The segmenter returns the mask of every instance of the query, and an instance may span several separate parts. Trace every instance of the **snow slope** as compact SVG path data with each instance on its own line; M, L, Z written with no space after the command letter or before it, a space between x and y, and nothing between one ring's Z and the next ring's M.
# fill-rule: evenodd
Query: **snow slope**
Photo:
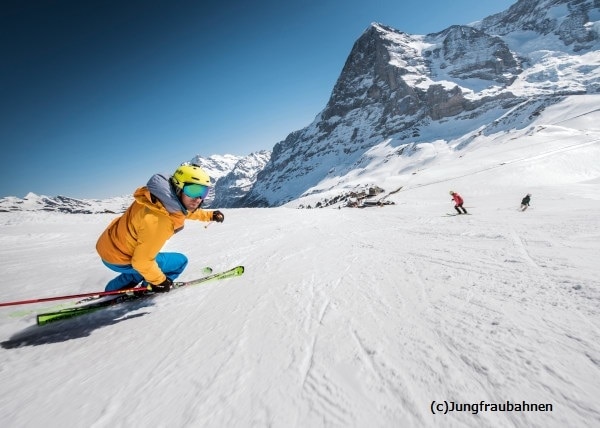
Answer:
M388 197L396 204L381 208L300 210L288 208L226 210L224 224L190 223L167 243L164 251L182 251L191 262L181 279L194 279L207 264L217 270L243 264L247 271L242 277L192 288L42 327L34 326L33 314L15 317L15 311L45 308L48 304L0 308L0 426L168 427L591 427L600 425L600 225L600 167L599 120L589 120L589 108L570 104L555 114L571 119L562 125L491 136L489 143L464 152L446 149L415 175L389 175L384 187L389 190L403 184L403 190ZM101 264L94 250L95 241L114 214L0 213L1 301L101 290L113 274ZM525 412L469 411L432 414L432 403L485 404L552 404L552 411ZM451 216L450 188L461 193L472 216ZM522 196L532 192L532 207L524 213L517 210ZM362 176L381 177L367 168Z

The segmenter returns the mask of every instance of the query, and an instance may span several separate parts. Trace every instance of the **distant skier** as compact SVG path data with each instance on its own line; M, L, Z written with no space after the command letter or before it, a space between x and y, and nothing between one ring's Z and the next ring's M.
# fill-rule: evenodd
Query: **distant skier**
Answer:
M455 209L458 213L459 215L462 214L468 214L466 210L463 206L464 201L462 197L457 193L453 191L449 192L453 199L451 200L455 202Z
M521 211L525 211L529 206L530 204L531 194L528 193L522 200L521 203Z
M170 178L162 174L154 174L145 186L137 189L134 194L135 200L122 216L112 221L98 240L96 248L104 264L110 269L120 274L106 285L105 291L134 287L143 280L143 286L150 286L153 292L169 292L174 279L180 275L188 263L187 257L181 253L160 251L166 241L183 228L185 220L191 220L224 222L224 214L219 211L205 211L200 208L212 185L209 175L196 164L183 163Z

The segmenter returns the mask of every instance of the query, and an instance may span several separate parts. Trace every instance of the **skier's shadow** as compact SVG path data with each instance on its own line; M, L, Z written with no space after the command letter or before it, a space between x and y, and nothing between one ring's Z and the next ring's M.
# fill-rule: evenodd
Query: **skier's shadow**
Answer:
M5 349L12 349L27 346L36 346L62 342L74 339L88 337L94 330L112 325L131 319L143 316L149 313L148 311L128 315L131 311L136 311L142 308L153 305L152 299L143 299L142 301L124 305L119 305L88 314L68 319L57 321L44 326L33 325L13 335L6 341L0 342L0 346Z

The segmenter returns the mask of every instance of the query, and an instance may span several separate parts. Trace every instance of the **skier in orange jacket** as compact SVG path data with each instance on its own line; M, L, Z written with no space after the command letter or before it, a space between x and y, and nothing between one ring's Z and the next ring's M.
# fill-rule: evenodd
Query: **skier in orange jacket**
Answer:
M199 208L211 189L211 180L208 174L198 166L188 163L180 165L171 177L160 174L153 175L145 186L137 189L134 194L135 200L122 216L112 221L99 238L96 247L98 253L106 267L121 274L106 284L105 290L110 291L134 287L143 280L143 286L150 286L153 292L169 292L174 281L183 271L189 261L185 255L173 252L160 252L161 248L172 235L184 228L184 220L191 220L224 222L224 214L219 211L206 211Z

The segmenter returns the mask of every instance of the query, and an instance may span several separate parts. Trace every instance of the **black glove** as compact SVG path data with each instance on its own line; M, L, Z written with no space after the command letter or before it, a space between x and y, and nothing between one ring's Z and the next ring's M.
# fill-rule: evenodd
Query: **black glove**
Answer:
M217 210L212 212L212 220L217 222L222 223L224 220L224 214L221 212Z
M173 281L167 277L162 283L158 285L150 284L151 286L152 291L156 293L163 293L168 292L170 291L173 284Z

